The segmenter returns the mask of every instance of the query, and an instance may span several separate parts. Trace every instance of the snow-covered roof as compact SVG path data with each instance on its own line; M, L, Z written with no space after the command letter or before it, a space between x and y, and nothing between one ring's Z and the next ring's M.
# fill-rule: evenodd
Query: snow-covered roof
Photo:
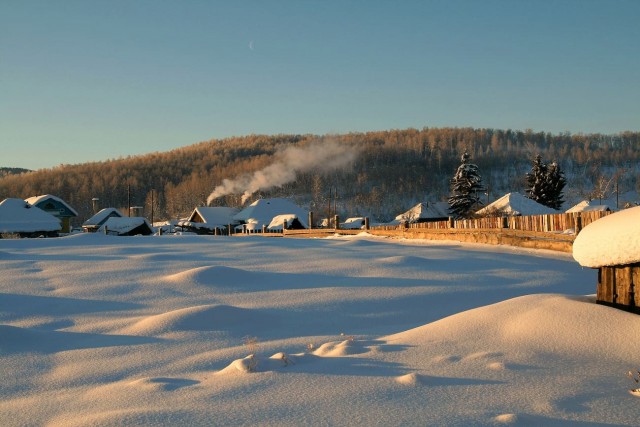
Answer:
M147 227L151 232L152 228L146 219L142 217L111 217L100 227L99 232L104 232L105 226L109 232L113 232L122 235L126 234L130 232L136 228L146 223Z
M582 266L596 268L604 266L610 266L625 265L640 262L640 207L634 207L617 212L597 220L586 226L578 235L573 244L573 256Z
M537 215L556 214L560 212L543 205L516 192L512 192L507 194L475 213L482 215L497 211L507 215Z
M83 223L83 226L96 226L101 225L110 217L122 217L122 214L117 209L113 208L104 208Z
M233 216L234 220L255 224L254 228L259 229L263 224L268 225L275 216L286 214L292 214L299 218L306 218L308 215L308 211L304 210L287 199L277 198L271 199L260 199L255 201L249 206Z
M436 203L419 203L407 211L395 217L395 221L399 223L402 222L407 221L411 223L427 219L447 218L449 215L448 210L450 205L446 202L438 202Z
M593 211L612 211L611 207L607 204L602 204L596 200L587 201L589 200L583 200L566 211L567 213L571 213Z
M0 203L0 232L7 233L16 233L25 232L23 233L58 231L61 230L61 223L59 219L21 199L13 198L8 198Z
M239 211L237 208L225 207L196 207L188 220L179 222L179 225L195 225L195 224L209 228L222 227L227 226L228 224L236 222L233 218ZM197 219L202 219L203 222L199 221L193 221Z
M294 214L281 214L283 215L278 215L274 217L267 227L270 230L282 230L285 220L289 226L292 222L297 219L304 228L309 228L305 220L298 217Z
M363 217L350 217L352 218L347 218L344 222L340 224L340 228L347 229L360 229L364 226L364 222L365 218Z
M59 203L68 209L73 215L78 216L78 213L70 205L60 198L49 194L44 195L36 196L25 199L26 202L34 206L36 206L49 200L55 201L55 202Z

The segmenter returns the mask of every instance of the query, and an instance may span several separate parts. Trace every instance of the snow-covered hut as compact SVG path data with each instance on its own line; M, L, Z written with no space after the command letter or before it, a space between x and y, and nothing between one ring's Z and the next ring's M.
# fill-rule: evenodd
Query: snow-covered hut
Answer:
M9 234L18 235L22 237L38 237L43 236L52 237L57 236L62 227L59 219L47 212L33 206L24 200L15 198L9 198L0 202L0 234Z
M99 230L102 225L104 225L109 218L119 218L123 217L120 211L114 208L106 208L101 210L94 215L83 223L82 227L85 232L95 232Z
M410 224L415 223L439 221L446 221L449 216L448 210L450 205L446 202L427 203L421 202L411 208L407 211L395 217L396 218L387 225Z
M475 213L480 216L520 216L539 215L556 214L560 212L543 205L516 192L512 192L505 195Z
M346 219L344 223L340 223L340 229L352 230L355 229L361 229L364 227L365 223L365 217L352 217Z
M227 229L230 224L237 224L237 221L233 219L234 215L238 214L239 210L237 208L225 207L196 207L190 216L185 220L181 220L176 225L184 230L194 232L198 234L216 234L216 230Z
M61 232L68 233L71 231L71 223L70 225L71 218L77 217L78 213L70 205L60 198L49 194L36 196L25 199L26 202L54 216L60 220L61 224Z
M147 220L142 217L111 217L100 227L99 231L106 234L122 236L149 235L153 234L153 229Z
M299 218L294 214L282 214L274 217L267 227L268 231L282 231L285 225L287 230L296 230L305 229L309 228L305 221Z
M603 204L596 200L583 200L572 207L565 212L570 213L587 212L598 211L612 211L611 207L607 204Z
M640 314L640 207L634 207L611 214L588 225L578 234L573 245L573 258L583 266L598 269L598 277L596 302L620 308Z
M294 215L298 218L308 218L308 211L304 210L287 199L279 198L273 198L271 199L260 199L253 202L249 206L233 216L233 219L243 224L247 231L260 231L263 225L269 225L275 216L286 214Z

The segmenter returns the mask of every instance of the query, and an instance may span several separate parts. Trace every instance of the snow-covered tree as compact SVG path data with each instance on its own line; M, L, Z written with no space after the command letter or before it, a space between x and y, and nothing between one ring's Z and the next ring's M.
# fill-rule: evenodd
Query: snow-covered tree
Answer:
M548 201L548 196L547 192L549 188L547 177L547 165L542 160L541 156L538 153L533 160L531 171L526 176L525 180L527 188L526 189L526 196L535 201L546 206Z
M563 172L558 164L554 162L548 165L543 162L539 154L533 159L531 171L526 176L525 181L527 186L526 191L527 197L543 205L557 210L560 209L563 202L563 190L566 184L566 180Z
M566 180L564 173L556 162L554 162L549 165L547 172L547 181L549 189L549 194L547 206L557 210L560 210L564 202L563 195L563 190L566 184Z
M450 197L448 198L449 208L449 212L455 219L471 217L482 203L479 196L484 190L481 177L479 173L477 165L469 163L470 157L466 151L461 158L461 164L458 168L454 176L450 181L451 187Z

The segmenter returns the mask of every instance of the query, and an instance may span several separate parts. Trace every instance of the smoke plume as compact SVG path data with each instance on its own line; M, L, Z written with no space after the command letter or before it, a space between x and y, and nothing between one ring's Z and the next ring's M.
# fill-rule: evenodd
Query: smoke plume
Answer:
M221 185L217 186L207 198L208 205L215 199L226 195L243 193L242 201L243 205L250 196L260 190L265 190L280 186L294 181L299 173L315 170L324 173L343 168L353 162L358 154L353 146L341 145L334 142L321 143L317 142L303 147L289 147L279 153L275 162L268 166L251 174L245 174L232 180L224 179Z

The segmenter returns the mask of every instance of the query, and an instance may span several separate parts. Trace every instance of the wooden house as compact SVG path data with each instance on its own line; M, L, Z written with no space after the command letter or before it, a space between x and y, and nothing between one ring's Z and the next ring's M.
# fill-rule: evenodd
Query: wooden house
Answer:
M305 229L309 228L305 221L300 219L294 214L284 214L275 216L266 228L272 232L280 232L284 229L289 230L298 230Z
M153 229L147 220L142 217L110 217L100 228L98 231L105 234L121 236L132 236L141 235L145 236L153 234Z
M612 210L609 205L600 203L595 200L583 200L572 207L565 212L570 213L601 211L606 211L611 212Z
M235 208L225 207L196 207L189 217L185 220L180 221L175 225L184 231L188 231L200 234L226 234L228 226L238 224L238 221L234 220L233 216L237 214L239 210Z
M516 192L512 192L505 195L483 208L477 211L476 215L483 217L487 216L491 217L514 216L526 216L541 215L556 214L560 212L543 205Z
M21 199L13 198L9 198L0 202L0 237L5 236L34 237L53 237L57 236L61 229L61 223L59 219L48 213L40 209L35 207Z
M581 265L598 269L598 277L596 297L597 303L615 307L640 314L640 207L634 207L609 215L594 222L585 227L576 238L573 245L573 256Z
M407 211L395 217L396 218L387 225L410 224L428 222L445 221L449 218L448 210L449 206L447 202L438 202L434 203L430 202L422 202L417 204Z
M24 201L54 216L60 220L61 224L61 233L69 233L71 230L71 218L77 217L78 213L68 204L63 200L55 196L48 194L29 198Z
M248 232L260 232L263 226L268 226L275 217L279 215L293 215L299 218L308 218L309 212L296 205L287 199L277 198L271 199L258 199L232 217L241 224L240 228Z
M85 232L96 232L107 222L109 218L119 218L123 217L120 211L114 208L106 208L101 210L82 224L82 227Z

